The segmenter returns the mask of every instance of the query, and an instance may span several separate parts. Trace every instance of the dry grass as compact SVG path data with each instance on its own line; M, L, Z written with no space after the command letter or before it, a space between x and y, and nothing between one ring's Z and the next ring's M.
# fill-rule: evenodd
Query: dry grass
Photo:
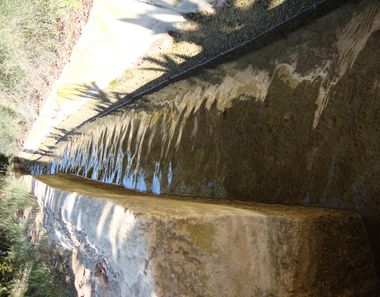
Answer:
M44 233L39 231L42 227L36 223L36 215L38 211L38 206L35 200L29 193L25 185L13 176L8 175L1 180L0 184L3 189L0 196L0 296L10 296L14 297L31 296L36 296L62 297L73 296L73 286L65 281L66 267L59 254L50 247ZM42 234L39 236L30 236L34 233Z
M40 105L53 83L59 75L64 65L68 61L72 48L80 34L81 29L87 18L92 2L91 0L36 0L32 1L18 0L0 0L0 119L6 116L2 114L13 112L12 119L7 127L11 129L16 125L16 133L8 133L3 131L4 127L0 122L0 137L7 135L5 139L7 148L5 152L0 146L0 153L8 155L14 153L20 143L20 137L31 125L37 116ZM9 148L13 148L10 153Z

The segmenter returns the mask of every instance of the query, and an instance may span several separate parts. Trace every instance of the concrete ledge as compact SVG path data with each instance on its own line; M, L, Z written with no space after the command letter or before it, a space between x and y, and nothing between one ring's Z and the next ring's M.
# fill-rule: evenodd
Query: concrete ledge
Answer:
M50 235L57 243L72 251L72 266L76 279L77 296L166 296L243 296L375 296L376 279L366 233L359 216L352 213L325 209L255 204L235 204L231 205L147 196L118 187L68 175L29 177L22 177L36 197L44 213L44 225Z

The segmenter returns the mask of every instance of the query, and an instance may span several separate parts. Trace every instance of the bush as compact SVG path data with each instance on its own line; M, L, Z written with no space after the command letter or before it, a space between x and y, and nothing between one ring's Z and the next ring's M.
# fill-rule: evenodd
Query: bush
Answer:
M23 116L17 113L11 109L0 105L0 140L1 138L0 147L0 154L4 155L8 157L12 155L16 151L18 147L19 141L22 135L26 125Z
M65 270L59 254L53 252L51 248L47 243L46 237L35 238L33 243L29 235L31 228L38 228L38 226L33 227L35 215L38 209L38 206L34 199L28 192L24 184L12 176L8 176L2 180L2 185L3 189L0 201L0 235L2 244L0 246L0 296L31 296L35 297L49 296L54 297L73 296L73 288L69 284L65 283Z

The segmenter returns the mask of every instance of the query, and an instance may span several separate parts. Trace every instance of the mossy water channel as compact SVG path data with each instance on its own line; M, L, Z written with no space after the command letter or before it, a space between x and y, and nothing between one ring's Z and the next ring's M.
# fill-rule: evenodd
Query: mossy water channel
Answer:
M48 162L30 164L29 169L35 174L64 172L80 175L105 182L119 184L131 189L154 193L288 204L314 205L355 210L361 214L365 220L374 249L379 250L380 207L378 201L380 173L380 121L378 117L380 110L380 62L379 58L380 38L380 5L373 0L349 2L299 28L290 30L256 46L249 52L233 60L202 70L194 75L141 98L105 116L83 125L68 138L58 143ZM380 264L380 254L376 260Z

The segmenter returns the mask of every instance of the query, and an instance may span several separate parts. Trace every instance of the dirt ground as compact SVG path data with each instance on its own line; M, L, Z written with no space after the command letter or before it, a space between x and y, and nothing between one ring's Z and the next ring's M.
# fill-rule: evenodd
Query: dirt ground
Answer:
M46 100L49 92L54 84L61 74L64 67L70 61L70 57L73 49L81 34L83 28L87 22L93 4L93 0L79 0L80 5L75 10L67 19L61 20L60 25L60 32L59 41L61 44L60 49L57 53L57 58L53 68L48 70L50 74L48 77L47 86L47 90L43 93L39 103L39 109Z

